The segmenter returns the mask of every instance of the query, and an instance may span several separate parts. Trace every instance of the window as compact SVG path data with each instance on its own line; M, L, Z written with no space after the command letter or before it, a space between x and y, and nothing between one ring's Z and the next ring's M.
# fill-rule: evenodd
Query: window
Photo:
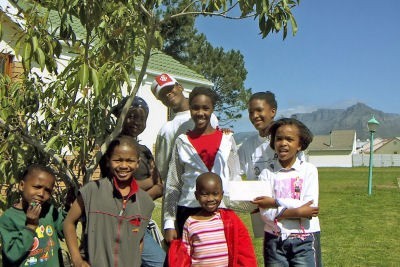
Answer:
M11 68L12 56L8 54L6 54L0 53L0 74L5 75L9 75L10 77L11 72Z

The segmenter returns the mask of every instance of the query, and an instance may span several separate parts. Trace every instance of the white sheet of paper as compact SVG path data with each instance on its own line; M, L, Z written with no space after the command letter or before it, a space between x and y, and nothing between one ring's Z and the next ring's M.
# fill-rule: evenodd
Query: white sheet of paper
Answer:
M261 196L272 196L272 190L271 186L269 182L261 181L230 181L229 184L229 196L231 200L236 201L251 201L255 198Z

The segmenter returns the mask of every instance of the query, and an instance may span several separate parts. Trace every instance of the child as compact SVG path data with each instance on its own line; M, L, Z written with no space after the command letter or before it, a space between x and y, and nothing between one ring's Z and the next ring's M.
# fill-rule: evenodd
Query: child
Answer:
M274 157L274 151L270 148L269 143L268 129L276 114L277 110L277 102L273 93L269 91L264 92L258 92L251 95L248 104L249 119L259 134L252 136L245 140L238 150L241 169L242 173L246 175L246 180L258 180L258 177L261 172L266 166L268 161Z
M62 266L62 257L58 238L63 238L62 225L64 218L64 214L58 212L50 202L51 196L56 179L54 172L48 166L36 165L30 165L22 176L22 180L19 183L19 190L21 193L21 199L17 204L6 210L0 219L0 232L2 240L2 258L3 266Z
M304 151L312 141L313 136L309 129L301 122L292 118L284 118L277 121L270 127L271 141L270 145L277 154L277 160L273 160L269 166L260 175L260 179L271 183L273 190L272 197L262 196L257 198L252 202L261 208L261 215L265 221L264 232L264 258L265 266L321 266L320 243L320 227L318 217L319 210L318 205L319 190L318 185L318 173L316 167L310 163L300 160L297 155L300 151Z
M72 205L64 223L65 238L74 266L121 266L141 266L141 250L144 233L155 204L148 194L139 188L134 178L134 172L138 169L139 159L137 144L134 139L128 136L121 136L111 142L106 152L106 156L109 176L99 180L90 182L80 189L77 199ZM84 260L79 252L76 230L76 224L82 216L86 219L86 226L83 232L87 245L84 249Z
M153 200L161 197L163 193L163 187L159 172L154 163L154 158L150 149L144 145L138 144L140 162L134 176L139 187L148 193ZM163 238L155 222L151 219L145 233L144 240L144 244L142 254L142 267L162 267L164 264L165 256L165 252L160 245ZM149 107L143 98L135 96L133 101L127 113L123 123L121 133L132 137L136 140L141 133L145 130L147 119L149 112ZM119 117L126 102L129 97L125 97L117 106L113 108L113 114ZM156 237L157 241L152 237Z
M189 215L195 214L201 209L194 196L196 178L201 174L207 172L212 171L218 174L222 179L224 188L227 188L229 180L241 180L236 145L231 133L225 134L217 128L213 128L210 121L217 98L216 93L209 88L195 87L189 96L190 113L195 125L193 130L187 132L187 134L182 134L176 139L170 164L166 185L164 203L164 220L165 239L168 243L182 234L183 225ZM226 206L223 202L221 205Z
M275 151L270 146L270 137L268 133L269 128L273 122L275 116L277 112L277 102L274 93L268 91L264 92L259 92L252 94L248 102L248 108L249 118L254 127L258 131L258 135L251 136L243 142L238 151L242 175L245 174L247 180L258 180L258 177L263 169L265 169L269 161L275 157ZM304 153L300 152L298 155L299 159L305 160Z
M249 267L257 266L255 255L250 237L246 228L238 216L232 210L219 208L223 195L222 180L217 174L210 172L199 175L196 181L196 187L195 196L200 205L201 209L195 215L189 216L185 223L183 233L182 242L187 251L174 251L179 243L174 242L169 254L170 260L170 266L177 266L181 262L185 262L185 258L189 255L190 259L186 265L179 266L216 266L220 267L225 266L234 267L238 266ZM173 262L175 260L179 261Z

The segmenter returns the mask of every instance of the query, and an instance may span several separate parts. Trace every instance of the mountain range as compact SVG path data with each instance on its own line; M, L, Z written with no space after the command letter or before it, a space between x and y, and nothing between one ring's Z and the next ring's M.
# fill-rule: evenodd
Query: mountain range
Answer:
M364 140L368 139L370 134L368 130L367 123L373 115L380 124L375 134L375 137L388 138L396 137L400 136L400 114L386 113L372 108L362 103L358 103L345 109L319 109L310 113L301 113L293 114L292 116L307 125L314 135L328 135L333 130L356 130L357 139ZM246 132L248 133L239 133L235 135L235 139L238 139L237 143L246 138L252 133Z

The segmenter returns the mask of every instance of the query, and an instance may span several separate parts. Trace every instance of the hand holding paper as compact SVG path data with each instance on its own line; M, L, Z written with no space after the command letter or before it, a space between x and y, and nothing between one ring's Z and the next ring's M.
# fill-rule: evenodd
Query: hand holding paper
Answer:
M261 197L257 197L252 201L250 202L256 205L260 208L267 209L276 207L276 204L275 199L267 196L259 196Z

